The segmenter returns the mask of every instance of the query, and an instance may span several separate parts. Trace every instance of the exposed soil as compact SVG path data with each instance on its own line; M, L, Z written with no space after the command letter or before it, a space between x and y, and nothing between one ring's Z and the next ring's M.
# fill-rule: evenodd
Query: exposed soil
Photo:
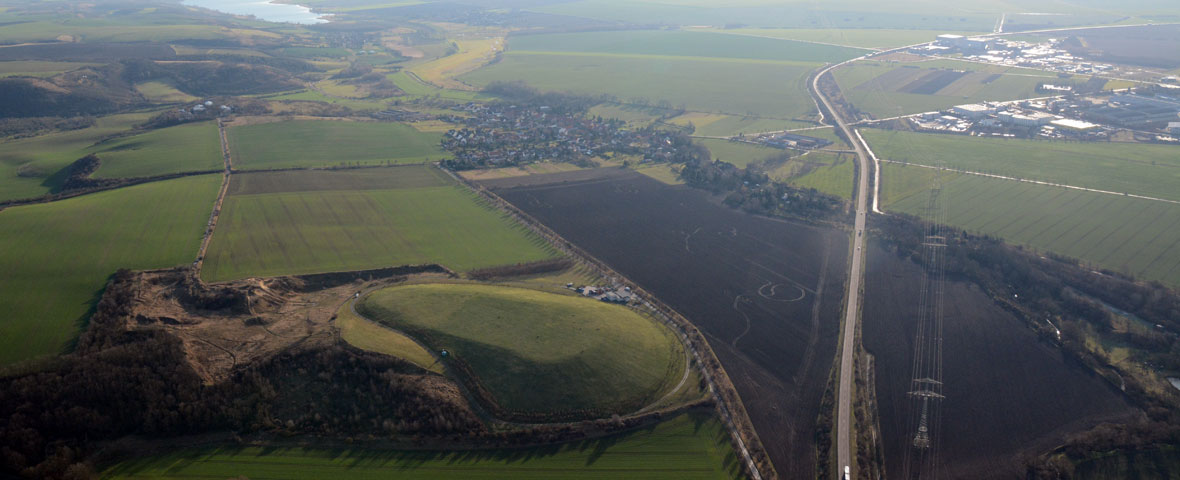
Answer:
M207 383L217 383L229 377L235 368L275 355L297 344L303 346L332 345L337 339L331 323L338 308L359 291L405 280L407 275L449 277L450 273L438 266L424 266L342 273L260 279L254 278L216 285L211 288L198 286L187 269L134 272L135 295L128 318L128 328L162 328L182 341L187 359L198 375Z
M713 202L704 192L683 186L670 186L629 170L598 169L548 175L539 175L487 181L483 184L683 314L703 331L738 390L759 435L779 473L785 478L802 478L815 475L814 431L821 397L834 354L846 267L847 239L843 232L742 213Z
M1023 455L1036 455L1059 445L1069 433L1084 430L1100 422L1125 417L1136 412L1118 390L1079 363L1066 358L1057 346L1039 339L1024 323L999 307L974 284L948 281L944 294L943 353L944 379L941 433L938 448L945 478L1023 478ZM906 451L913 434L906 425L912 351L922 278L921 267L873 244L868 256L863 311L863 340L865 349L875 357L876 392L887 476L901 478Z

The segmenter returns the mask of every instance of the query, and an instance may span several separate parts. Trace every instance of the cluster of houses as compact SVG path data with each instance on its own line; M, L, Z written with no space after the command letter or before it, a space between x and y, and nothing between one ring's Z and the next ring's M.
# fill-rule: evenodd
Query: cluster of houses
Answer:
M570 283L565 286L574 290L578 293L587 297L594 298L607 303L627 304L633 300L635 296L630 287L615 287L611 288L595 286L588 286L574 287L574 284Z
M213 108L215 104L210 99L202 103L198 103L187 108L181 108L177 111L183 115L185 114L197 116L202 116L216 113L221 114L227 114L232 112L232 107L228 105L220 105L217 109Z
M673 161L677 150L677 142L672 141L675 134L654 129L626 130L624 121L571 113L558 113L546 106L528 107L506 104L487 104L469 103L458 108L469 115L441 115L440 119L464 127L447 131L441 145L455 158L446 162L448 166L457 170L490 167L514 166L541 161L570 161L615 155L629 155L642 156L645 161Z

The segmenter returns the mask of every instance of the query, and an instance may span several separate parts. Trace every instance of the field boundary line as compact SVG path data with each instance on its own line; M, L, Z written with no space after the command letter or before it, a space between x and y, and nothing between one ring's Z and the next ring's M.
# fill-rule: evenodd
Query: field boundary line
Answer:
M704 335L686 318L635 283L630 281L607 265L559 235L541 222L484 187L460 176L436 163L435 167L445 172L456 181L508 214L550 243L554 247L595 270L604 277L618 279L632 286L632 291L653 314L659 318L677 334L685 348L697 362L715 403L717 413L730 435L750 477L755 480L766 478L778 478L736 389ZM759 455L759 461L754 460L754 455ZM750 453L751 448L755 450L755 454ZM759 469L759 463L766 465Z
M218 129L224 164L223 179L208 222L207 228L198 251L196 260L194 262L195 272L199 277L208 247L217 224L233 171L232 166L232 159L228 143L226 131L223 120L218 118Z
M1180 205L1180 201L1123 192L1118 192L1059 183L1027 179L1018 177L1007 176L946 167L942 167L885 159L880 159L881 162L936 170L1003 180L1069 189L1088 192L1167 203Z
M521 56L558 56L625 59L636 60L677 60L697 62L711 62L735 64L745 63L749 64L803 67L813 67L824 64L820 61L783 60L733 57L688 56L632 53L575 52L532 50L513 50L505 52L506 56L514 55Z
M841 44L811 40L805 40L793 38L766 36L768 35L759 35L748 33L734 33L722 31L713 31L705 30L705 32L717 34L729 35L778 40L782 40L791 42L806 43L845 48L873 52L879 52L887 49L876 47L867 47Z

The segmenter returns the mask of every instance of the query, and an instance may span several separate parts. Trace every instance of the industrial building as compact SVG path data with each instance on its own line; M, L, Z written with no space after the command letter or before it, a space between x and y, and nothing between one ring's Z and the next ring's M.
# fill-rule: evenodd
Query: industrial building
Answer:
M1017 113L1006 111L998 114L998 118L1001 124L1025 127L1033 127L1048 125L1055 117L1054 115L1042 112L1033 111L1024 113Z
M1050 125L1061 131L1066 131L1076 133L1085 133L1094 131L1100 128L1100 125L1079 120L1073 119L1056 119L1049 122Z
M982 118L987 115L995 113L997 109L994 107L984 104L966 104L952 107L952 113L959 115L965 118L976 120Z

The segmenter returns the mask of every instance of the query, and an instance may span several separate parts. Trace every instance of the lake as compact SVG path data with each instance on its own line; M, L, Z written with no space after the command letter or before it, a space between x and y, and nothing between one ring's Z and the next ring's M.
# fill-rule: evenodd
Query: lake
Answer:
M200 7L236 15L252 15L261 20L273 22L305 24L323 23L327 21L307 7L301 5L274 3L264 0L184 0L182 4Z

